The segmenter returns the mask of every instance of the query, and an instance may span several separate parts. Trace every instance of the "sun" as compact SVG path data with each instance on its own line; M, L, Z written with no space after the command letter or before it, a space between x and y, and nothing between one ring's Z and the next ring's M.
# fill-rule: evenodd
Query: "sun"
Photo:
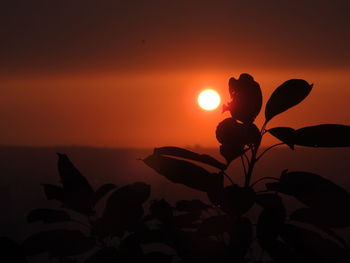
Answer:
M215 110L220 104L221 100L220 96L217 91L216 91L212 89L206 89L202 91L201 91L199 95L197 100L200 107L205 110L210 111Z

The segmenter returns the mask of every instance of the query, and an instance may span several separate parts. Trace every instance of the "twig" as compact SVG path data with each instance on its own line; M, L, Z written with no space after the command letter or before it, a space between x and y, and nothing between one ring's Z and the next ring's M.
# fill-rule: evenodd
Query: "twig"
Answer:
M247 176L247 172L246 167L243 156L241 155L240 157L242 164L244 172L244 175Z

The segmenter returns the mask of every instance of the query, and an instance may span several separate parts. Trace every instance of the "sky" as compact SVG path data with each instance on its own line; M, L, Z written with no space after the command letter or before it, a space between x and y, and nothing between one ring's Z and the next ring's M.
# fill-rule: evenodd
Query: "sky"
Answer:
M350 15L350 2L346 0L306 0L300 1L274 0L152 0L126 1L53 0L49 1L3 0L0 4L0 124L0 144L40 146L57 145L83 145L109 147L151 147L165 145L192 146L216 146L215 128L219 121L230 115L221 113L220 109L211 112L201 111L196 102L196 97L202 89L209 87L219 90L224 103L229 99L227 85L229 77L237 77L242 73L249 73L261 84L265 104L272 91L279 85L290 78L302 78L315 85L309 97L298 106L271 121L271 126L290 126L295 128L322 123L350 124L348 100L350 95ZM257 119L258 125L263 121L262 113ZM272 143L273 139L267 138L266 143Z

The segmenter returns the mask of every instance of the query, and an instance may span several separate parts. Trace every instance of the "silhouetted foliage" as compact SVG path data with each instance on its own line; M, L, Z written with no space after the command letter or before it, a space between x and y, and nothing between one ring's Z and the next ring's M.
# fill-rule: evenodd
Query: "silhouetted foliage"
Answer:
M211 173L203 168L190 162L160 155L156 153L151 155L144 159L145 163L163 175L171 181L175 183L183 184L192 188L206 192L222 187L223 181L223 176L218 173Z
M184 149L177 147L163 147L159 148L155 148L154 150L154 154L159 155L167 155L171 156L178 157L195 161L202 162L202 163L210 165L219 169L225 169L226 165L220 162L214 158L208 155L204 154L200 154Z
M31 211L27 217L27 221L30 222L41 221L44 223L52 223L70 221L71 219L70 215L66 212L61 210L45 209L36 209Z
M6 237L0 237L1 256L2 260L9 260L10 258L10 262L22 263L26 263L28 262L26 258L25 254L21 246L14 241Z
M232 101L228 105L224 107L224 110L229 110L233 118L240 121L244 123L250 123L254 121L256 116L258 115L261 109L262 103L262 93L259 85L250 74L241 74L239 79L231 78L229 81L229 91Z
M150 185L139 182L120 187L108 183L94 190L87 180L64 154L58 154L58 168L62 186L43 184L46 199L60 201L62 209L36 209L30 212L27 218L28 222L40 221L46 224L60 224L59 228L36 233L25 240L22 247L7 239L1 239L1 245L7 248L9 254L18 254L18 262L26 262L23 251L29 256L44 253L63 262L109 263L114 262L223 262L268 262L272 263L327 262L343 263L350 262L349 243L335 230L350 226L350 195L346 190L317 174L301 171L282 171L279 177L263 177L253 182L256 164L266 152L279 145L287 145L293 150L296 146L317 147L350 147L350 126L326 124L295 129L287 127L267 128L268 122L274 117L299 103L308 96L313 86L300 79L287 80L274 91L265 108L265 122L260 129L253 123L262 106L262 94L259 84L248 74L243 74L237 79L229 79L229 91L232 101L223 107L231 113L231 118L227 118L218 124L215 135L220 145L220 152L226 164L206 154L200 154L189 150L171 146L156 148L151 155L143 159L144 163L173 183L181 184L207 194L208 200L180 200L173 206L163 199L150 201L149 208L145 210L144 205L150 197ZM241 158L244 174L244 184L239 186L227 173L227 168L237 158ZM261 152L260 147L262 138L267 132L282 141ZM285 208L285 197L293 198L304 206L296 209ZM173 252L164 253L164 249L148 251L146 246L161 244ZM105 199L103 213L97 212L96 205ZM257 183L268 180L263 190L256 190ZM210 171L200 164L211 166L215 171ZM250 215L251 211L258 216L254 219Z
M266 105L265 112L266 123L272 119L275 116L281 113L298 104L307 97L311 90L313 86L308 84L305 80L299 79L292 79L285 82L274 91L271 96Z
M306 127L295 130L291 128L287 127L279 127L273 128L268 130L271 134L286 144L294 150L294 145L302 146L315 147L350 147L350 128L349 126L334 124L324 124L321 125Z
M168 262L171 256L160 252L144 253L141 247L141 243L130 238L136 233L140 235L145 240L144 234L148 234L148 228L144 223L146 219L143 204L149 199L150 191L150 186L141 182L130 184L119 188L113 184L104 184L95 191L87 180L64 154L58 154L58 168L62 186L43 184L45 194L48 200L55 200L61 202L62 210L40 208L32 210L27 217L29 223L40 221L46 224L60 224L59 228L36 233L24 240L22 247L18 247L19 251L23 251L28 256L46 253L52 258L57 258L62 262L98 262L102 263L109 262L144 262L161 261ZM102 214L97 214L95 205L107 196Z
M195 189L207 192L211 204L209 210L213 210L214 215L206 216L194 231L201 236L210 237L222 247L215 250L216 244L211 245L217 254L213 257L208 256L202 251L190 260L197 262L195 258L202 262L349 262L349 244L332 229L350 227L350 196L348 192L321 176L307 172L293 172L283 171L279 177L264 177L252 183L255 165L266 152L279 145L287 145L293 150L295 146L318 147L350 147L350 126L334 124L325 124L295 129L288 127L279 127L267 128L268 122L277 115L298 104L308 96L313 86L301 79L291 79L280 85L272 94L266 105L265 112L265 122L260 129L253 123L262 106L262 97L259 84L249 74L243 74L237 79L233 78L229 79L229 91L232 101L224 106L224 111L228 110L232 115L218 124L215 135L220 144L220 152L227 162L225 167L210 164L214 158L205 155L209 163L201 160L195 156L204 156L190 152L193 157L183 154L174 154L168 151L157 151L143 160L146 164L173 182L180 183ZM209 173L191 163L173 159L171 166L165 154L213 165L219 170L213 174L226 176L229 180L227 185L223 183L210 187ZM242 160L244 172L244 185L238 185L227 175L226 171L231 162L238 158ZM281 141L261 152L259 150L262 138L268 132ZM293 197L306 207L287 212L283 200L285 196ZM267 253L263 257L250 251L255 239L261 250ZM266 184L266 189L260 192L255 189L256 184L263 180L274 180ZM254 224L248 219L247 214L252 209L260 214ZM177 153L184 152L188 150L176 148ZM186 205L186 200L178 202ZM161 149L174 149L168 146Z

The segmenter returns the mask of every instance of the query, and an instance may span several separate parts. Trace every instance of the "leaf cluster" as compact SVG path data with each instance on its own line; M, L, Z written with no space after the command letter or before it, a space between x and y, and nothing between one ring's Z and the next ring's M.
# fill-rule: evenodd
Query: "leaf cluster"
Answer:
M254 182L255 165L269 150L281 145L288 145L293 151L296 146L311 147L350 147L350 126L335 124L324 124L299 128L283 127L267 128L272 119L303 101L311 92L313 85L301 79L291 79L278 86L267 101L265 109L265 121L260 129L253 123L262 106L262 93L259 85L250 74L241 74L238 79L233 78L229 79L229 90L231 101L224 106L224 111L229 111L232 116L217 124L216 137L220 145L219 149L226 162L221 162L208 155L195 153L181 148L169 146L155 149L153 154L143 159L146 164L174 183L179 183L206 193L211 206L216 209L217 214L210 216L201 222L197 228L196 233L205 233L214 238L220 236L223 243L215 253L218 260L224 254L226 259L219 262L345 262L350 262L349 243L335 230L350 227L350 195L346 190L319 175L302 171L282 171L280 175L262 177ZM241 159L244 173L244 185L238 185L235 178L227 174L227 168L235 159ZM262 139L268 133L282 141L262 151L260 149ZM301 203L304 207L294 210L285 206L286 197ZM257 222L252 222L248 215L251 210L258 212ZM264 190L256 190L256 184L269 179ZM249 250L257 244L261 251L259 257ZM218 171L210 172L203 167L209 165ZM231 231L240 228L241 234ZM223 179L228 178L227 184Z

